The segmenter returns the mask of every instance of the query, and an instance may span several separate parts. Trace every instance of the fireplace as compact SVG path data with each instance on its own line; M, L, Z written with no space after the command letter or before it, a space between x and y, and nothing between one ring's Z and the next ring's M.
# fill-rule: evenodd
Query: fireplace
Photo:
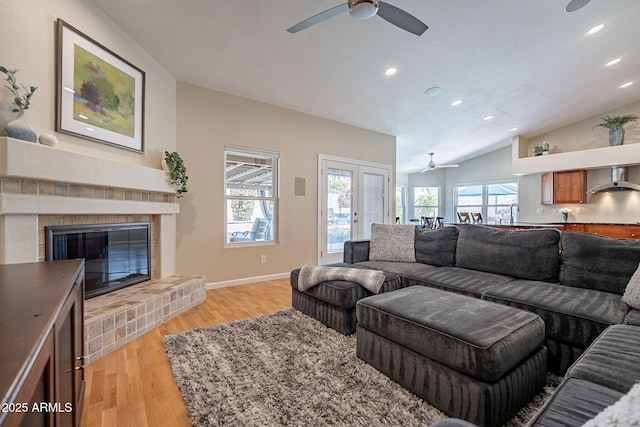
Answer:
M151 235L149 222L79 225L49 226L45 227L45 242L46 260L56 260L80 258L85 258L85 298L90 298L107 293L151 279Z

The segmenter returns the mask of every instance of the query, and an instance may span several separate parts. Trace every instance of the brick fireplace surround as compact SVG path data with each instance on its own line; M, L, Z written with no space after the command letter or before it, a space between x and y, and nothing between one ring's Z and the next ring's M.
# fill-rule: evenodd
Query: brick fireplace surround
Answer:
M201 276L181 276L175 274L176 218L179 208L173 189L167 184L165 174L162 170L95 157L0 136L0 264L44 261L44 226L51 225L114 223L151 221L151 281L145 282L88 300L85 304L85 352L89 363L108 353L205 300L205 278Z

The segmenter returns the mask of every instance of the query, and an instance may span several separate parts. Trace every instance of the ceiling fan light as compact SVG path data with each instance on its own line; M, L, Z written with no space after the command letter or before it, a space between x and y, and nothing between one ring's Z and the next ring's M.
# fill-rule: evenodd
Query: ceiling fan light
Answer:
M349 12L354 18L363 20L369 18L373 16L377 13L379 0L354 0L349 2Z

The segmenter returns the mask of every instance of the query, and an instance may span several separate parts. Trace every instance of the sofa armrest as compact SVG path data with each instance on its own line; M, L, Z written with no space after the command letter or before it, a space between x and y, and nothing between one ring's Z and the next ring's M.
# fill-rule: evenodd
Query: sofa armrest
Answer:
M370 240L353 240L344 242L344 252L343 259L345 263L352 264L369 260L369 254Z

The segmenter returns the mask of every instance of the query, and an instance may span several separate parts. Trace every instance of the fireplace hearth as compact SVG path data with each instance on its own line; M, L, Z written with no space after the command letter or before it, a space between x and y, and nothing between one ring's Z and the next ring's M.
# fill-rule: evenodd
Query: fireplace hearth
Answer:
M85 258L85 299L104 294L151 279L151 235L149 222L134 222L128 223L51 226L45 227L45 240L46 260L57 260L81 258Z

